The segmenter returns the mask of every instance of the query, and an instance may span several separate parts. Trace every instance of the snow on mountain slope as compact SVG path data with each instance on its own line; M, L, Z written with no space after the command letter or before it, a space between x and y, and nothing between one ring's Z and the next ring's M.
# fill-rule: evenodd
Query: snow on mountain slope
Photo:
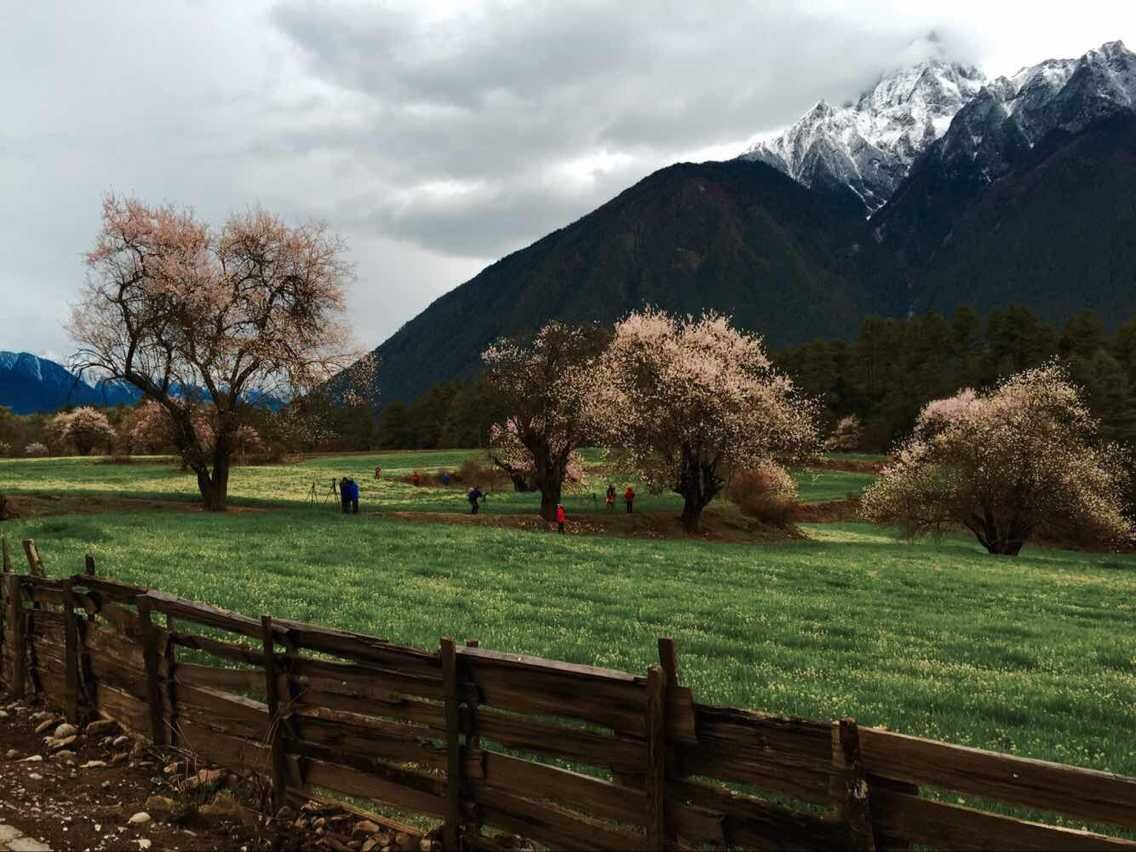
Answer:
M1019 157L1056 129L1076 135L1096 120L1118 112L1136 110L1136 55L1116 40L1089 51L1078 59L1050 60L993 81L957 114L948 132L927 154L929 160L947 164L973 164L989 182L1006 172Z
M935 58L886 76L852 105L835 108L822 101L780 136L754 144L741 158L769 163L810 188L848 188L861 199L869 213L885 203L908 172L915 158L945 133L956 113L979 93L987 80L978 69Z

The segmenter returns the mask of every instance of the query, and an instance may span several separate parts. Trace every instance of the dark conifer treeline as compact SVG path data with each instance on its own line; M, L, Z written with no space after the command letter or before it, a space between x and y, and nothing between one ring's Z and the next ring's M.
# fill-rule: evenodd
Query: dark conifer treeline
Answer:
M949 318L931 314L905 320L867 318L854 340L818 341L782 350L774 359L808 394L821 402L828 426L845 415L855 415L863 422L864 450L887 450L910 431L921 408L927 401L951 395L963 387L988 388L1000 379L1058 356L1066 364L1073 379L1082 387L1088 404L1102 422L1106 438L1136 443L1136 319L1130 319L1111 335L1099 316L1087 312L1075 316L1061 329L1043 323L1023 307L991 313L984 323L973 309L962 308Z

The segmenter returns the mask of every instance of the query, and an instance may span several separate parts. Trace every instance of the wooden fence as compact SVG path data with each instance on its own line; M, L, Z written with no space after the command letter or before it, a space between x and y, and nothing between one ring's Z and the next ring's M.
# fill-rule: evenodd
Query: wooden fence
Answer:
M60 706L73 721L101 713L161 744L181 746L223 766L259 771L272 780L277 803L287 795L331 791L435 818L443 825L445 848L497 849L496 833L519 834L553 848L642 849L726 847L805 850L910 848L1136 850L1136 841L1079 829L1083 824L1131 837L1136 826L1136 779L1000 754L857 726L851 719L825 723L702 704L680 682L674 644L659 640L660 660L642 675L502 653L444 640L431 652L353 633L263 616L253 618L85 573L62 579L44 579L34 545L27 552L33 575L3 574L2 680L11 694L35 693ZM1007 807L1060 815L1077 828L1058 827L991 812ZM926 796L927 788L980 800L966 807Z

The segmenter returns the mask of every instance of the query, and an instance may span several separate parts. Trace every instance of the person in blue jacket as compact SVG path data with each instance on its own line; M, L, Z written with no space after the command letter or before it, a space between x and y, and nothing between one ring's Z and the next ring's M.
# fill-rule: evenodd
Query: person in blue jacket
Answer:
M359 510L359 484L349 477L345 477L341 482L340 488L343 513L349 513L358 514Z

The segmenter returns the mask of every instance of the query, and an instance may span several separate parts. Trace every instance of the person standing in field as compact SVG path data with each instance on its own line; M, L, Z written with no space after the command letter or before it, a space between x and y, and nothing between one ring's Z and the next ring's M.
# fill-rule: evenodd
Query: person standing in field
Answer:
M421 474L416 470L412 473L411 480L411 484L416 487L420 485L421 481Z
M340 484L340 490L343 509L344 513L358 514L359 510L359 487L357 483L349 477L345 477Z
M375 480L381 480L382 470L381 466L376 466L374 470L374 476Z
M632 486L628 485L624 493L624 498L626 506L626 513L633 513L633 504L636 494Z
M468 492L467 499L469 500L471 507L471 514L477 514L479 510L479 502L484 495L478 486L476 486Z
M605 504L608 511L613 511L616 497L616 490L613 484L609 483L605 496Z
M557 504L556 511L556 519L558 527L558 531L561 535L565 533L565 525L567 518L566 508L562 504Z

